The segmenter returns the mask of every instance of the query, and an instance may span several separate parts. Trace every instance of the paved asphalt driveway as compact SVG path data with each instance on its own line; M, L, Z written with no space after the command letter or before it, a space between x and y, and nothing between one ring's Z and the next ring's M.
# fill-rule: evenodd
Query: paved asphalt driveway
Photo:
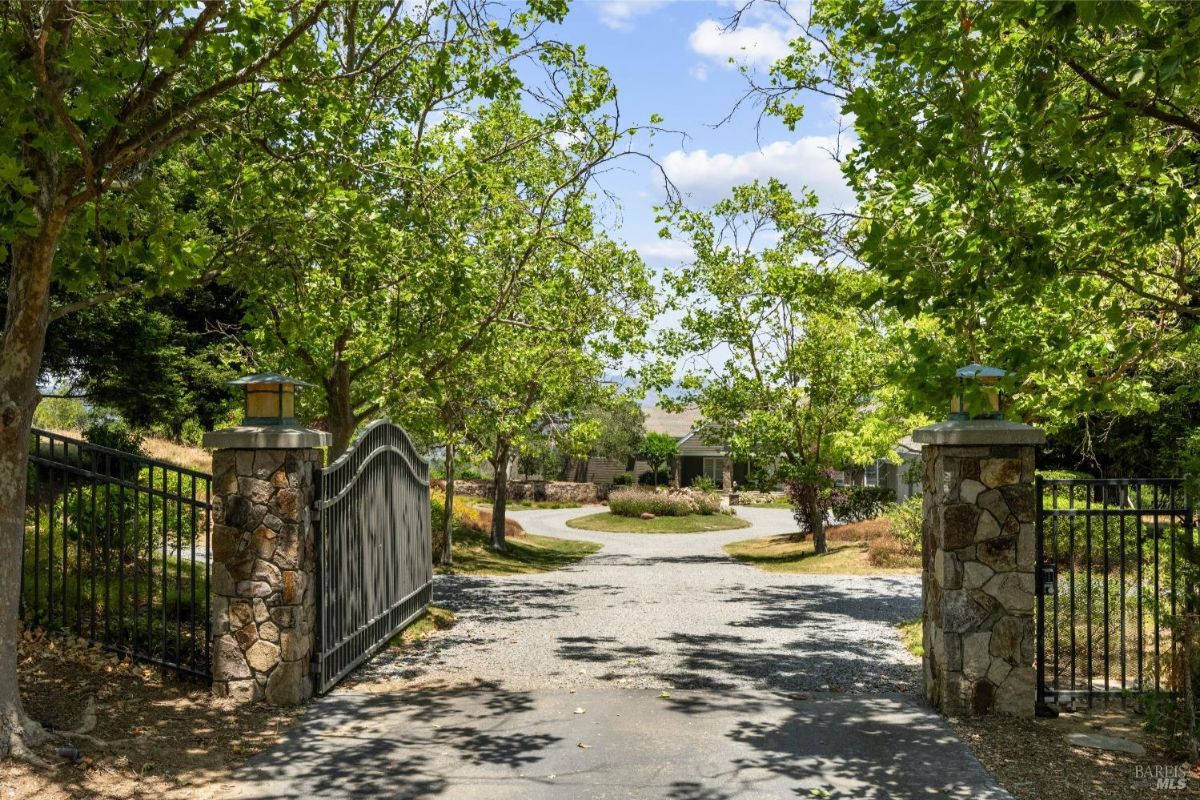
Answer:
M610 534L568 529L564 521L594 508L513 513L530 532L603 542L605 548L569 569L533 576L501 578L438 576L434 602L455 609L460 623L412 652L382 654L354 675L349 685L320 700L284 743L252 760L225 794L238 797L687 798L698 800L791 797L1006 797L944 722L919 701L919 664L898 644L895 623L918 616L920 588L917 577L793 576L766 573L731 561L720 548L731 541L795 529L787 510L738 509L753 527L727 532L675 535Z

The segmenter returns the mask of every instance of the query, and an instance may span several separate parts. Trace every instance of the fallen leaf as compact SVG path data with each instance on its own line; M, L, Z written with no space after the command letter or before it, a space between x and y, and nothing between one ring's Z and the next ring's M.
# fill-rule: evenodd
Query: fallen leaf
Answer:
M593 746L589 745L586 745L584 742L580 741L576 746L582 749L589 749Z
M574 711L575 714L582 714L586 713L585 709L581 707L577 707Z
M671 697L671 693L667 691L663 690L658 697L661 698L667 698Z

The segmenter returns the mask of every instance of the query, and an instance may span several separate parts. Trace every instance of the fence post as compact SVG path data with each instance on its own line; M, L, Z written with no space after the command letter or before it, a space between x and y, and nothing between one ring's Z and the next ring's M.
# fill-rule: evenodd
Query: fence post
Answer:
M1036 690L1034 609L1035 603L1036 542L1035 447L1046 438L1040 429L1000 419L948 420L916 430L912 439L922 444L924 503L922 558L924 642L923 672L926 698L942 713L954 716L997 712L1025 716L1034 715Z
M315 613L315 557L312 509L316 474L323 462L330 434L292 426L245 426L206 433L203 444L213 448L213 522L209 546L212 557L211 578L211 662L214 694L243 702L262 700L276 706L300 704L313 694L311 667Z

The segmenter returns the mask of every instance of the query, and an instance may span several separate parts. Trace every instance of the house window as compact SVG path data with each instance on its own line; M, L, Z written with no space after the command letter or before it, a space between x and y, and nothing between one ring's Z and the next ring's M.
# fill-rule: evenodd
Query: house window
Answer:
M864 486L869 487L878 487L880 480L880 461L877 460L864 468Z
M716 487L723 488L723 458L713 457L703 457L702 472L703 476L712 480Z

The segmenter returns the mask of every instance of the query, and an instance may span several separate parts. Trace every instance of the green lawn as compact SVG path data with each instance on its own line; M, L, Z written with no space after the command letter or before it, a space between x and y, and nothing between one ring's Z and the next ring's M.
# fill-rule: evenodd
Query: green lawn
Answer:
M571 501L547 501L525 500L517 501L509 500L506 504L506 510L562 509L581 508L582 504ZM491 510L493 504L485 500L480 500L473 503L482 509Z
M448 568L435 564L437 572L455 574L506 575L537 573L558 569L572 564L601 548L600 543L577 541L528 534L520 537L508 537L506 552L501 553L490 549L487 535L466 529L459 529L454 532L453 566Z
M830 542L828 551L820 556L814 553L812 540L797 541L790 534L745 540L728 544L723 548L728 554L737 560L770 572L812 574L872 575L879 574L919 574L919 567L907 568L883 568L874 566L867 560L867 546L865 542Z
M728 530L748 527L750 523L737 517L725 514L674 516L660 516L647 520L635 517L626 517L606 512L570 519L566 524L570 527L587 530L610 532L655 533L686 533Z
M751 508L792 509L792 505L786 500L777 500L763 503L740 503L739 505L744 507Z
M430 604L424 613L392 638L388 645L392 647L404 647L423 640L427 638L438 631L452 627L457 621L454 613L447 609Z

